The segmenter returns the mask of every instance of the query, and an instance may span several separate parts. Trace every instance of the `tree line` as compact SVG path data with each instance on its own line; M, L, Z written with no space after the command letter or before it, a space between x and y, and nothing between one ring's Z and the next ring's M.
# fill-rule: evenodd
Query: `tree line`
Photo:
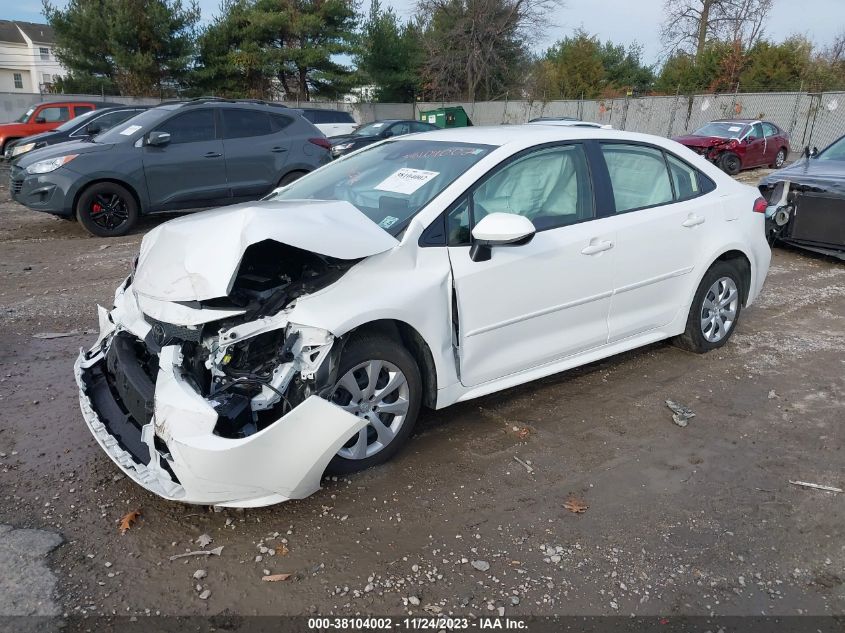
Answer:
M737 90L825 90L845 87L845 31L827 48L819 48L801 34L777 42L767 37L765 27L774 0L665 0L662 29L663 55L660 64L646 64L641 44L616 44L579 29L540 52L535 47L551 25L565 21L563 0L418 0L416 15L406 21L374 0L364 13L355 0L222 0L217 16L204 25L194 0L71 0L61 7L44 0L44 14L56 33L56 56L70 72L57 83L60 91L148 96L215 96L298 100L335 99L357 87L375 85L373 100L387 102L430 100L570 99Z

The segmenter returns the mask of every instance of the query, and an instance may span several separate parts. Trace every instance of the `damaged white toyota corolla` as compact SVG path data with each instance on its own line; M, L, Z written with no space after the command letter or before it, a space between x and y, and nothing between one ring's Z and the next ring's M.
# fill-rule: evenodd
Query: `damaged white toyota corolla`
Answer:
M610 130L532 125L447 130L387 140L328 165L256 202L185 217L162 224L144 238L134 272L117 290L112 311L99 307L100 334L95 346L80 355L75 367L84 418L100 445L127 475L161 497L191 503L260 507L316 492L324 471L353 472L388 460L410 436L421 405L441 408L672 336L685 348L703 353L726 343L741 312L760 292L771 258L764 234L765 203L753 188L737 183L692 151L665 139Z

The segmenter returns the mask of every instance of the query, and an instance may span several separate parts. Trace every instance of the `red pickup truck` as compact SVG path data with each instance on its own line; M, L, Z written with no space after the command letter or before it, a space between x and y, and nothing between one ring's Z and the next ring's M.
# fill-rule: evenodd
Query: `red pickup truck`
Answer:
M55 101L35 104L29 107L25 113L13 122L0 124L0 155L1 157L7 142L54 129L66 121L86 112L99 108L110 107L118 104L88 101Z

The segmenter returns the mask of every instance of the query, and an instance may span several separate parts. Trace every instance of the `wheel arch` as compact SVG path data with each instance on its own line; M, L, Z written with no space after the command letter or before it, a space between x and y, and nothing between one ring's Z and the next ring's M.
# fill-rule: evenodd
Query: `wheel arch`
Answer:
M353 328L344 334L344 338L349 338L362 333L379 334L393 339L404 346L411 354L419 368L423 387L422 402L426 407L435 408L437 399L437 370L430 347L422 335L409 323L396 319L385 318L367 322Z
M703 271L695 287L697 288L706 274L715 263L720 262L726 262L731 264L736 267L741 277L741 285L740 289L741 295L741 302L744 308L746 306L751 288L752 275L751 260L745 252L737 248L731 248L714 257Z

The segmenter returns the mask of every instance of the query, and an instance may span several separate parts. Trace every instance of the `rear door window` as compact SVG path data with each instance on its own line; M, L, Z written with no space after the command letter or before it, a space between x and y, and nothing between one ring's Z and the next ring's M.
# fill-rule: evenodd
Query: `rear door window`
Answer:
M607 143L600 146L608 169L615 202L616 214L668 203L673 201L672 187L662 151L654 147L628 144Z
M293 119L289 116L284 115L280 114L269 114L272 133L276 133L284 129L293 123Z
M256 110L236 109L222 109L224 135L224 139L251 137L271 134L271 126L269 117L266 112Z
M674 189L676 200L686 200L696 197L702 193L699 179L699 172L695 169L671 155L666 153L667 163L669 167L669 171Z
M67 106L49 106L41 109L36 115L36 119L42 119L47 123L63 122L70 119L70 108Z
M171 136L170 144L175 144L215 140L216 134L214 111L209 109L193 110L175 116L159 125L154 131L168 132Z
M775 126L769 123L763 123L762 125L764 133L767 137L776 136L781 132Z

